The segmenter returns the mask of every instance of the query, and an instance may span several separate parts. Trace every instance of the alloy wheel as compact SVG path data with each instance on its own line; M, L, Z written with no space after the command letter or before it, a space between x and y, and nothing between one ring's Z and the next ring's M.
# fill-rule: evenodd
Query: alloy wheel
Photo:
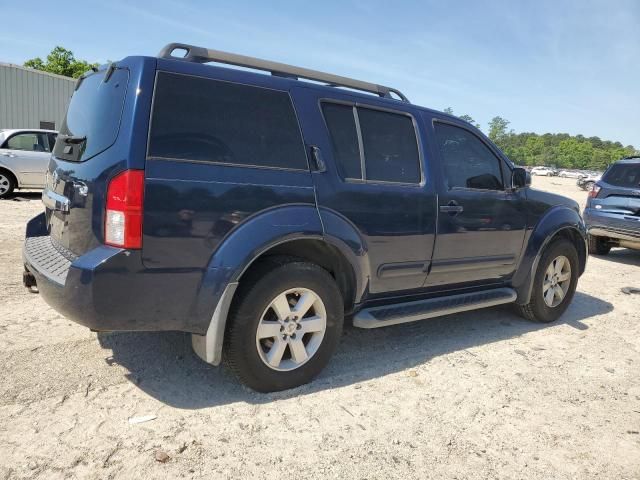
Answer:
M6 175L0 173L0 196L5 194L9 191L11 183L10 182L9 178L5 176Z
M545 273L542 287L545 304L549 307L553 308L559 305L564 299L569 289L571 282L571 265L569 259L562 255L555 258L549 265Z
M289 371L297 369L311 359L317 352L321 345L326 330L327 316L324 304L319 296L310 289L302 288L294 288L281 293L273 299L263 313L256 332L256 345L260 358L269 368L279 371Z

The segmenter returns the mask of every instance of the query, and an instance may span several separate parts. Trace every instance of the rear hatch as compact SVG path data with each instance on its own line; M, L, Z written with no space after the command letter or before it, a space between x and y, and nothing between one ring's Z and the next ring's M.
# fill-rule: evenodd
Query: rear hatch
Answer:
M591 207L602 213L606 213L621 221L625 221L625 225L634 228L640 228L640 159L623 161L613 165L607 170L598 184L600 188L596 197L592 199Z
M71 99L55 145L46 176L46 185L43 194L47 225L52 240L64 252L74 257L82 254L103 242L105 192L109 179L119 172L128 168L143 168L146 144L146 133L141 134L142 139L132 140L134 125L146 132L155 64L155 60L142 57L130 57L122 61L86 74L80 78ZM136 117L143 118L143 125L136 126Z

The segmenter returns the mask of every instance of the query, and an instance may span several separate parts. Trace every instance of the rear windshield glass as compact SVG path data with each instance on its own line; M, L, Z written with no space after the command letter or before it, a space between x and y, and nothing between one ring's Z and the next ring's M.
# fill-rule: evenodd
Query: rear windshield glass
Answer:
M640 161L639 163L627 164L616 164L610 167L603 177L603 181L611 185L629 188L636 188L640 186Z
M53 154L66 160L79 161L87 160L110 147L117 139L129 76L128 70L117 68L112 74L109 79L105 82L106 69L89 75L82 80L79 86L72 96Z

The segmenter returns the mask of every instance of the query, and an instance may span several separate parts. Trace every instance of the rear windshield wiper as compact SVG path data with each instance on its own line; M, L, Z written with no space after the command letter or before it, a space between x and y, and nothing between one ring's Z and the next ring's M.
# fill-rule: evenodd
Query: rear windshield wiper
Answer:
M63 142L67 144L78 144L82 143L86 140L86 136L74 136L70 135L72 136L66 136L62 138Z
M103 82L106 83L107 83L116 69L117 68L115 63L111 63L108 68L105 74Z

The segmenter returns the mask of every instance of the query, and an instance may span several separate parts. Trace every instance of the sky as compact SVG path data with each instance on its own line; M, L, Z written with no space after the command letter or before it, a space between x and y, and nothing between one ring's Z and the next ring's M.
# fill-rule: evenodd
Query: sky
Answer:
M457 115L469 114L487 131L487 122L496 115L506 118L515 132L564 133L596 136L640 148L640 0L487 0L483 2L468 0L379 1L373 0L322 0L313 2L157 0L149 2L111 0L66 2L30 1L28 9L20 2L0 0L3 22L0 31L0 62L21 64L37 55L43 58L57 44L73 51L75 57L101 63L133 55L156 55L165 43L181 42L303 66L398 88L414 103L439 110L451 107Z

